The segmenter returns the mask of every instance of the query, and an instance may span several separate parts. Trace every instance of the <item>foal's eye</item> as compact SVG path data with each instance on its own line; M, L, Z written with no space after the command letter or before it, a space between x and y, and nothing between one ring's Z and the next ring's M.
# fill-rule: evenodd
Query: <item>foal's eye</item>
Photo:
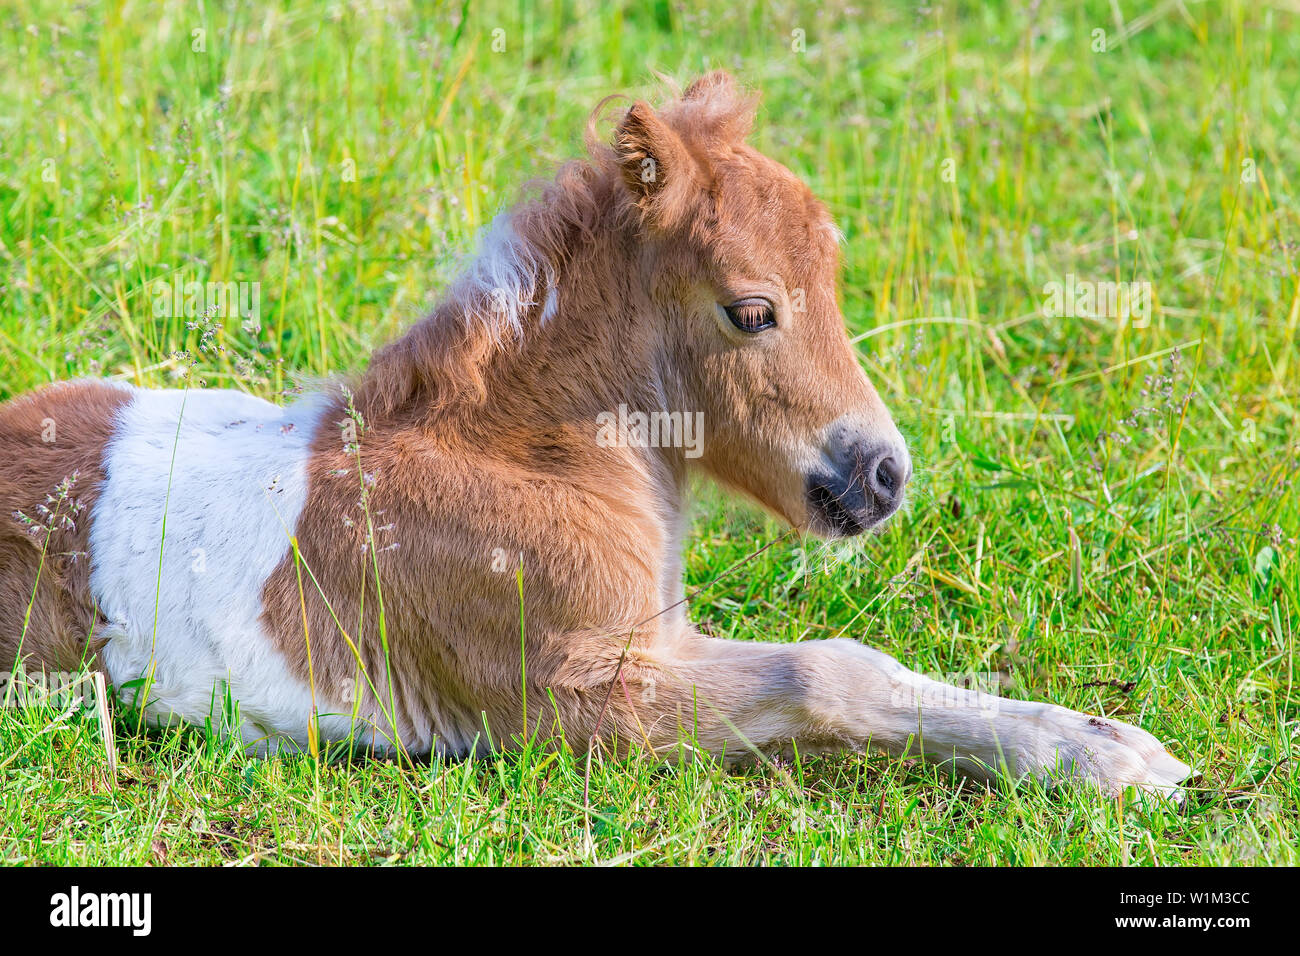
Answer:
M772 327L776 325L774 310L770 303L762 299L744 299L722 308L730 322L737 328L748 333L756 333Z

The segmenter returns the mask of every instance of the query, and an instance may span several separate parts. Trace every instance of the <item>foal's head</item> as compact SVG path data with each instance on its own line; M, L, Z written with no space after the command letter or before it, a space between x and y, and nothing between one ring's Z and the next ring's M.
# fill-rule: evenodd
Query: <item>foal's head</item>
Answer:
M837 302L838 234L825 208L793 173L745 144L753 111L725 73L713 73L694 83L679 100L659 112L637 101L617 125L613 153L631 195L643 235L647 292L660 322L672 400L681 410L704 412L705 435L701 463L717 478L748 493L798 527L829 536L856 534L881 522L899 507L912 469L906 445L881 400L856 361Z

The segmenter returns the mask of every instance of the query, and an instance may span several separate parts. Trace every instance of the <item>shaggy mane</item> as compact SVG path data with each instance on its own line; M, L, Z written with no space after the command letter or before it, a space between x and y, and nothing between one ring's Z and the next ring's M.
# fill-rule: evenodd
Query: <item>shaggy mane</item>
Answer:
M590 115L584 137L587 157L564 162L551 180L534 180L523 189L524 199L495 217L482 237L478 254L431 312L399 338L376 351L356 390L358 407L367 418L390 417L414 405L433 411L457 401L480 401L484 395L483 367L497 350L520 347L532 325L550 320L557 310L557 288L578 250L589 248L610 233L639 223L642 213L623 184L618 154L597 131L609 105L627 98L616 94L601 101ZM719 71L701 78L679 96L670 80L665 80L675 98L658 113L678 135L704 171L711 168L711 159L735 149L748 136L754 116L754 97L736 91L729 76Z

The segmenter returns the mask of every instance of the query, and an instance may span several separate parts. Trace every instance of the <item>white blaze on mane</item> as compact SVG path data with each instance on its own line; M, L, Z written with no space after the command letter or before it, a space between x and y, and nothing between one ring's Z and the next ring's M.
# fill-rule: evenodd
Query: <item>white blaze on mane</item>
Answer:
M558 303L555 290L556 274L553 264L539 249L516 231L509 213L505 212L495 218L482 239L478 255L452 286L450 296L461 305L467 317L482 324L495 342L523 335L524 317L544 299L542 320L546 321L554 315Z

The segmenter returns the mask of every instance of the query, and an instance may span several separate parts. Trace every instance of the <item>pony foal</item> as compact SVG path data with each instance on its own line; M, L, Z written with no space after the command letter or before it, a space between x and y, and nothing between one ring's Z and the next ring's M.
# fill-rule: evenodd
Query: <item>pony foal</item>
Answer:
M837 232L824 208L792 173L746 144L753 108L724 73L712 73L658 112L640 100L622 113L610 144L588 133L588 158L566 164L535 196L497 219L479 256L430 315L376 355L351 389L325 388L283 408L232 390L159 391L88 381L51 386L0 406L0 508L24 517L0 529L0 665L65 670L89 663L158 720L213 721L260 752L346 739L368 748L463 755L513 743L521 733L635 741L663 753L685 741L713 752L879 747L950 763L970 774L1075 774L1113 790L1127 784L1170 792L1189 770L1145 730L1046 704L999 699L933 682L851 639L772 644L705 638L685 613L680 563L688 469L697 466L803 531L834 538L875 528L899 507L912 469L906 445L854 356L836 301ZM676 429L698 421L707 431L688 443Z

